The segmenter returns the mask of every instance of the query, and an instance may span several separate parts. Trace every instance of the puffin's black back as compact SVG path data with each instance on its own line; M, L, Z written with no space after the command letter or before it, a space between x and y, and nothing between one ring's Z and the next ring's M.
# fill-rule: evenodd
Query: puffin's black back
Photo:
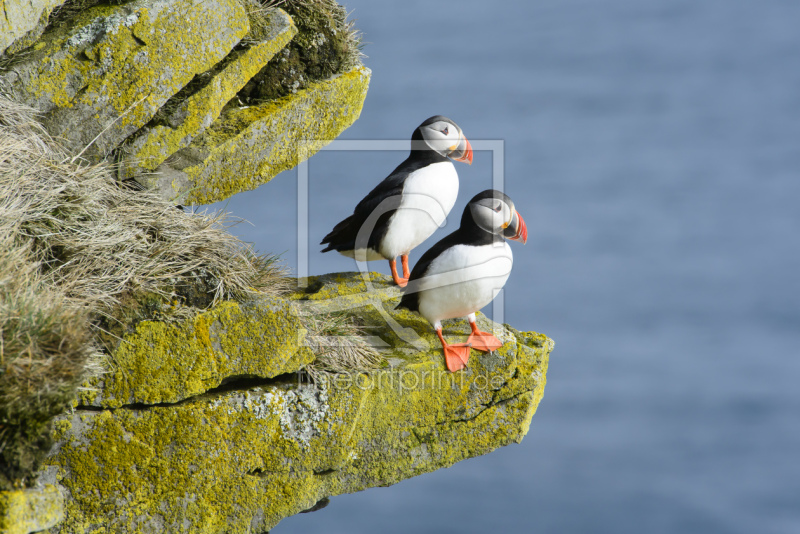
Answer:
M329 244L322 252L333 250L342 251L355 250L357 234L372 212L387 199L391 199L384 207L389 209L380 215L368 239L367 247L377 250L388 229L388 222L399 205L405 182L409 175L416 171L434 163L449 161L446 157L426 146L419 127L448 118L436 116L424 121L412 134L412 149L409 156L386 178L359 202L352 215L338 223L333 229L319 244Z

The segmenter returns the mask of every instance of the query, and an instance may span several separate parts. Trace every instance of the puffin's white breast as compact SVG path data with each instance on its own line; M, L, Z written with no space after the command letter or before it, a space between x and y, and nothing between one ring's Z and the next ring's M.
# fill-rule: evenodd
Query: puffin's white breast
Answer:
M508 279L513 262L512 250L504 240L494 244L479 246L457 245L442 252L431 264L425 277L419 280L419 313L433 324L443 319L462 317L481 309L492 301Z
M388 229L380 245L380 253L385 257L390 259L408 252L420 244L433 234L436 229L444 225L447 216L455 203L458 194L459 182L454 165L449 161L429 165L410 174L405 181L400 205L395 213L388 221Z

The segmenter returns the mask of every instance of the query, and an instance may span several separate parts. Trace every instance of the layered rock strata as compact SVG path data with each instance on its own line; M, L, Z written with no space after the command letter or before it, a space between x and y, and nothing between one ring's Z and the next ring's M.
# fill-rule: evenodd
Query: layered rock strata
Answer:
M354 122L360 114L371 73L359 64L342 69L327 80L308 81L300 90L272 100L243 103L238 94L246 85L257 86L270 69L282 72L279 54L299 32L292 18L279 8L265 8L255 0L137 0L107 4L87 0L87 9L78 9L80 2L32 2L4 1L0 28L0 90L41 112L41 121L70 153L93 163L105 158L117 161L119 181L134 180L142 187L159 191L165 199L175 203L214 203L241 191L253 189L314 154ZM337 64L353 65L352 59Z

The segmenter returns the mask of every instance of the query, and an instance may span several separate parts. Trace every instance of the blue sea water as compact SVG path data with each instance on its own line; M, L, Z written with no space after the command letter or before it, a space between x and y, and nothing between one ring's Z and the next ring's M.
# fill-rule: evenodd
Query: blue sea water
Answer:
M461 532L787 534L800 532L800 123L800 3L795 0L641 0L389 1L343 0L364 35L372 81L360 120L341 137L345 139L406 139L427 116L443 113L456 121L471 140L504 140L505 187L529 225L528 245L512 244L516 262L505 295L505 320L520 329L541 331L555 339L545 394L524 443L386 488L333 498L326 509L285 519L275 533ZM355 270L352 259L320 253L315 243L405 156L398 152L321 152L309 160L310 274ZM234 230L262 251L283 252L287 263L297 269L297 189L295 171L218 206L252 222ZM449 226L435 235L436 240L453 229L468 198L491 185L492 153L481 151L472 166L458 165L462 189ZM370 267L388 273L385 261Z

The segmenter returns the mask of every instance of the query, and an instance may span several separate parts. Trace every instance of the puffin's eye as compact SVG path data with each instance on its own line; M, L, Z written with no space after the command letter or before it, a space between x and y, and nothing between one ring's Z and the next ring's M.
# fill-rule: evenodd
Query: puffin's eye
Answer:
M499 204L492 208L494 211L499 213L502 209L502 205L500 204Z
M442 132L444 135L448 135L449 131L447 126L445 126L445 127L442 131Z

